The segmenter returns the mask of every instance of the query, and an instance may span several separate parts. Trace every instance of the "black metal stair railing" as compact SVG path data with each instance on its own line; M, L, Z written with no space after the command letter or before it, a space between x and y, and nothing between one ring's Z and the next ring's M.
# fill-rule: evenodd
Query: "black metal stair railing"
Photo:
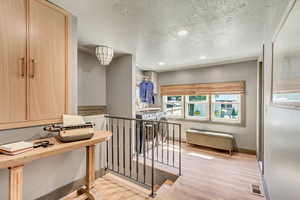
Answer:
M112 132L112 136L110 140L106 142L106 169L123 176L136 182L139 184L151 189L151 193L150 196L155 197L154 187L155 181L155 168L157 164L164 166L168 166L178 170L178 175L181 176L181 124L173 123L165 121L144 120L140 119L111 116L106 116L106 129ZM178 138L175 138L177 132Z

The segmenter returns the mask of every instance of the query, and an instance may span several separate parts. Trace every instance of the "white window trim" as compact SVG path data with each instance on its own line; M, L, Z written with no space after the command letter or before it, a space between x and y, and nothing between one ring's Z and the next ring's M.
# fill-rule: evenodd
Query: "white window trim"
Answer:
M197 120L202 121L207 121L209 120L210 112L210 108L209 95L190 95L186 96L185 97L185 119ZM208 112L206 117L193 116L189 116L188 113L189 112L188 108L188 104L207 104L207 110ZM206 101L199 102L189 101L189 96L206 96Z
M182 109L181 111L181 115L167 115L168 118L173 119L191 120L200 121L213 123L232 124L242 124L242 116L244 116L245 115L241 112L245 112L242 109L244 105L243 95L241 94L223 94L226 95L238 95L239 99L238 98L238 102L225 102L215 103L214 100L213 96L216 95L220 95L218 94L213 94L211 95L207 95L207 101L205 102L189 102L188 100L188 96L200 96L198 95L186 95L182 96L181 101L169 101L168 103L167 98L169 96L163 96L162 100L163 104L163 110L166 114L167 113L166 109L166 105L169 104L176 103L176 102L181 104ZM239 108L238 119L228 119L218 118L214 117L214 107L213 109L214 104L239 104ZM188 116L188 104L190 103L198 104L203 103L207 103L208 105L208 117ZM171 96L179 96L181 95L168 95Z
M236 124L237 123L241 123L241 115L242 109L241 111L242 105L241 96L242 95L238 94L239 99L238 97L238 102L215 102L213 97L214 95L218 95L219 94L216 94L212 95L211 96L211 113L212 113L211 117L211 121L215 122L230 123ZM215 117L213 113L214 113L214 105L216 104L238 104L239 106L238 119L227 119L219 118ZM229 95L236 95L234 94L226 94Z
M172 118L180 119L184 117L184 96L181 96L181 100L182 101L167 101L167 97L170 97L168 96L164 96L163 99L163 110L166 114L167 112L167 107L166 109L167 104L180 103L182 108L181 115L167 115L167 117ZM175 96L179 96L181 95L172 95Z

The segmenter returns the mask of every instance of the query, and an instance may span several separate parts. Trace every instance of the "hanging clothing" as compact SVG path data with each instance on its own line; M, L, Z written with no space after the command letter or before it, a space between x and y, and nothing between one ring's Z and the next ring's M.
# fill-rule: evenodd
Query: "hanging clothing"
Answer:
M154 84L152 82L148 82L147 87L146 98L148 103L150 104L154 104L154 91L153 93L154 89Z
M141 102L146 102L146 98L147 84L145 81L142 81L139 85L139 90L140 98Z
M140 92L140 98L141 102L145 103L154 104L154 94L153 89L154 91L154 86L152 82L148 81L143 81L139 84Z

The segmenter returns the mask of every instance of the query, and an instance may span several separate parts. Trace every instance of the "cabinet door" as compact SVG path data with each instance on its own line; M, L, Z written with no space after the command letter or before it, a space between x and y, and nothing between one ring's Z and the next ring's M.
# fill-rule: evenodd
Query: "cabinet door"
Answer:
M56 119L61 118L61 115L66 112L66 84L67 48L67 16L47 2L42 0L30 0L29 5L29 16L30 56L29 55L30 63L30 69L28 70L29 82L29 119L32 120Z
M0 123L18 122L26 120L26 0L1 0L0 7L0 57Z

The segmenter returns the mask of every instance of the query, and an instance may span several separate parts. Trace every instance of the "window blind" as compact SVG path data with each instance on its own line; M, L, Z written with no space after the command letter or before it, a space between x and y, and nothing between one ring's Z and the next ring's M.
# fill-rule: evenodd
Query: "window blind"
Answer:
M162 85L160 88L160 92L161 96L166 96L185 95L192 95L213 94L220 94L224 93L231 94L241 94L245 93L245 81L233 81L235 82L230 82L210 83L189 84L181 85Z

